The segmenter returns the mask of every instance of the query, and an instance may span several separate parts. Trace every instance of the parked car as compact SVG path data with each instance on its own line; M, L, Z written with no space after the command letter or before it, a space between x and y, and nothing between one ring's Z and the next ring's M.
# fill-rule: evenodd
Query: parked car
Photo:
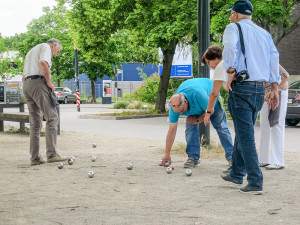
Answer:
M69 103L69 102L77 104L76 103L76 94L72 92L72 90L67 87L55 87L55 91L56 97L59 103L61 103L65 104Z
M297 82L293 82L289 87L288 94L288 103L286 117L286 125L291 126L295 126L299 123L300 119L300 81L295 81Z

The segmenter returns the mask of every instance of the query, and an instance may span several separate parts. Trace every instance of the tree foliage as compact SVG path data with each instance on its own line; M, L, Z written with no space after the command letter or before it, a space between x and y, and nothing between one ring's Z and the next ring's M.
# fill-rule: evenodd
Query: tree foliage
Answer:
M252 20L260 26L266 30L271 33L276 46L282 39L282 38L289 34L294 30L300 25L300 15L293 14L294 7L300 4L300 0L251 0L254 8L253 16ZM226 26L229 22L228 15L230 14L225 11L230 8L231 8L235 0L211 0L211 34L213 42L221 42L223 32Z

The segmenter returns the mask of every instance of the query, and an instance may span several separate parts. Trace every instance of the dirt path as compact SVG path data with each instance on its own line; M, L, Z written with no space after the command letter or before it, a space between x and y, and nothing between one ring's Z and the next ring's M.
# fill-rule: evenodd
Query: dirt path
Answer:
M300 153L286 153L286 169L279 171L264 171L264 195L260 196L246 195L238 192L238 187L221 180L220 174L226 165L225 159L204 159L197 168L193 169L193 175L189 177L185 176L183 164L187 157L180 155L173 155L173 164L175 168L172 174L167 174L164 168L158 166L158 162L162 155L162 150L164 143L146 139L118 138L87 133L63 132L58 138L59 154L63 156L75 156L76 160L73 166L65 165L63 169L59 170L56 164L46 164L33 167L29 166L29 136L5 133L0 134L0 225L37 224L41 225L54 224L90 225L107 224L148 224L154 225L169 224L188 225L203 224L292 224L300 224L300 173L299 169ZM41 138L41 154L45 157L45 138ZM95 173L94 179L88 178L87 174L92 169ZM128 162L133 162L134 168L130 171L126 169ZM97 155L97 161L92 163L90 159L92 155ZM97 148L92 148L93 141L97 143Z

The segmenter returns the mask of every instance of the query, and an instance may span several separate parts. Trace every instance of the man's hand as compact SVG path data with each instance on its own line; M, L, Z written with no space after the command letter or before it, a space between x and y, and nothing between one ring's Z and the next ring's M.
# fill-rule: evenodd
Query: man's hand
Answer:
M234 76L236 72L235 69L230 67L227 71L228 76L228 80L226 86L226 88L227 92L232 91L231 84L234 79Z
M213 109L209 112L211 113L205 113L204 120L204 124L205 126L210 125L210 116L214 113L214 109Z
M51 83L47 83L47 87L48 86L52 89L52 93L54 93L55 89L54 90L54 85L50 82Z
M269 109L272 110L270 109L274 110L278 107L279 103L278 85L277 83L276 83L272 83L271 90L268 101Z
M166 161L168 161L171 166L172 160L171 162L171 158L169 154L164 154L163 158L162 159L162 166L165 166Z
M268 102L271 92L271 90L267 90L269 91L266 91L264 100L266 101L264 102Z

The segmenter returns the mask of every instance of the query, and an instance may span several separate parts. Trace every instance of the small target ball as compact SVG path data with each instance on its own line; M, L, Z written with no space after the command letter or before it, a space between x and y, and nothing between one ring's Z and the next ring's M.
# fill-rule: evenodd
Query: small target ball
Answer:
M132 170L133 166L133 164L132 163L128 163L127 168L128 170Z
M191 176L192 174L192 170L191 169L187 169L186 172L186 176Z
M64 165L62 164L64 163L58 163L58 165L57 165L59 169L62 169Z
M166 170L167 173L170 174L172 173L172 168L171 167L167 167Z
M88 176L89 178L93 178L94 177L94 173L95 172L92 171L88 172Z

